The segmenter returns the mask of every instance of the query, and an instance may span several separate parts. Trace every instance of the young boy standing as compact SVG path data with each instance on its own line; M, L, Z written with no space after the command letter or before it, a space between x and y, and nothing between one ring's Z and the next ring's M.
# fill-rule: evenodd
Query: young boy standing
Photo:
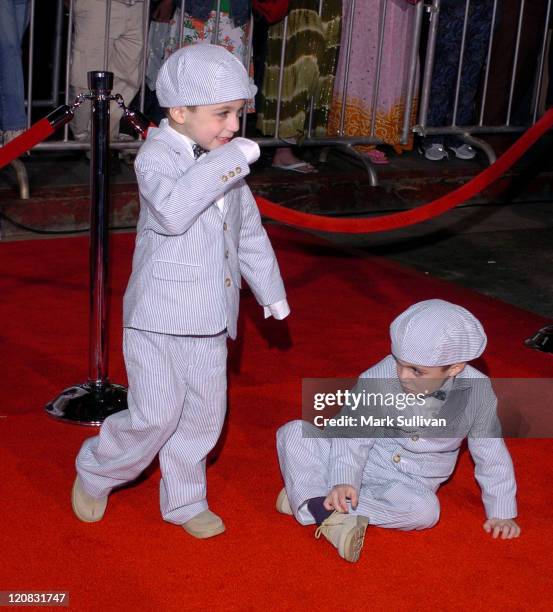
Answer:
M77 517L89 523L102 519L111 490L136 478L158 453L161 472L160 503L164 520L179 525L196 538L207 538L225 531L223 520L209 509L206 497L206 457L220 435L226 409L226 337L236 338L239 297L242 275L267 315L280 319L290 314L279 268L252 195L244 180L260 153L257 143L243 138L234 138L245 102L256 94L241 63L222 47L204 44L188 46L174 53L160 69L155 89L161 106L169 110L159 129L150 129L135 163L141 203L131 277L124 298L124 331L123 348L129 383L128 409L106 418L97 437L86 440L76 460L77 474L72 493L72 506Z
M453 473L461 443L466 436L475 467L475 476L481 488L487 519L483 525L485 531L503 539L518 537L520 529L514 519L517 514L515 495L516 485L511 457L502 438L496 412L497 400L487 377L467 363L483 354L487 339L480 322L465 308L437 299L414 304L391 323L391 355L361 374L359 387L381 381L387 389L393 382L402 397L407 393L423 400L417 407L421 412L454 424L450 430L442 435L416 428L399 437L356 437L356 431L351 432L351 437L330 437L305 421L293 421L280 428L277 435L279 461L285 484L277 499L277 511L294 516L302 525L317 523L316 537L325 536L337 549L341 557L353 563L358 560L368 525L404 530L424 529L434 526L439 519L440 507L436 493L439 487Z

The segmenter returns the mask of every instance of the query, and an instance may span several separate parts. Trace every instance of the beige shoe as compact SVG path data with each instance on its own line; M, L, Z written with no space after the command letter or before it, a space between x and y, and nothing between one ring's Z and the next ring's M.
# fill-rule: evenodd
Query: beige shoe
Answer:
M186 532L195 537L201 539L209 538L220 534L225 531L225 525L220 517L208 509L208 510L203 511L182 525L182 526Z
M284 487L280 492L277 497L276 504L276 510L283 514L289 515L293 515L293 514L287 495L286 489Z
M83 522L95 522L99 521L103 518L107 504L108 496L98 499L94 498L85 491L78 476L77 476L73 485L71 498L73 511L76 516Z
M361 550L363 546L365 534L368 524L368 518L361 516L351 516L351 515L334 511L316 530L315 536L318 540L322 535L337 548L339 555L347 561L352 562L356 562L359 558Z

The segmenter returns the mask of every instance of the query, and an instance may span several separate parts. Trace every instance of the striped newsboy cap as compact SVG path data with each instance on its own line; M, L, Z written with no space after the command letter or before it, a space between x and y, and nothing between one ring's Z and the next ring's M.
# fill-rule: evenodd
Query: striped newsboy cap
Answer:
M220 46L201 43L187 45L173 53L160 68L156 83L156 92L160 106L165 108L216 104L243 99L248 100L255 96L257 89L255 85L250 84L248 75L242 63L228 51Z
M414 304L396 318L390 326L392 353L396 358L409 363L429 367L450 365L475 359L483 353L487 343L487 337L480 322L466 308L438 299L432 299Z

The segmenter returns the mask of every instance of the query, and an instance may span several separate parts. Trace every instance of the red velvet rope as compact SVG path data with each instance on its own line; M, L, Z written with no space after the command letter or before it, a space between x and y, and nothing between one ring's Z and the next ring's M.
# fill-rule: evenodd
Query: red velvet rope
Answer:
M260 196L255 197L262 215L292 226L334 233L367 233L391 230L415 224L440 215L473 197L501 177L553 124L553 108L548 110L536 124L532 126L493 164L461 187L429 203L408 211L372 218L333 218L296 211L271 202ZM23 134L0 149L0 169L52 134L56 128L44 117Z
M20 136L11 141L3 147L0 147L0 169L7 165L12 161L22 155L33 147L47 138L58 128L65 124L71 118L67 116L65 121L60 121L59 125L55 126L51 124L47 117L40 120L32 126ZM142 130L133 125L133 126L142 137L146 138L148 128L157 126L150 121L145 130Z
M0 149L0 169L7 165L13 160L22 155L28 150L40 142L44 140L54 132L54 128L50 123L46 117L33 125L30 129L26 131L20 136L11 141Z
M553 108L547 111L538 122L527 130L497 161L467 183L447 194L429 203L408 211L371 218L333 218L296 211L271 202L259 196L255 196L261 214L269 218L292 226L334 233L367 233L391 230L415 224L437 216L473 197L498 179L553 125Z

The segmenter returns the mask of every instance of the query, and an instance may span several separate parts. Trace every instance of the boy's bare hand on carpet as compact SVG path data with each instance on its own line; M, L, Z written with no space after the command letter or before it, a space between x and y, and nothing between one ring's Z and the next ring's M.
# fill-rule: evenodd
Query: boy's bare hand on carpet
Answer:
M519 537L521 529L513 519L502 519L492 518L484 521L483 527L486 532L491 534L494 539L498 538L501 534L501 539L511 539Z
M357 490L353 486L345 484L340 484L334 486L323 502L324 507L328 510L335 510L344 513L348 513L347 499L349 498L351 503L352 508L356 508L358 501L358 495Z

